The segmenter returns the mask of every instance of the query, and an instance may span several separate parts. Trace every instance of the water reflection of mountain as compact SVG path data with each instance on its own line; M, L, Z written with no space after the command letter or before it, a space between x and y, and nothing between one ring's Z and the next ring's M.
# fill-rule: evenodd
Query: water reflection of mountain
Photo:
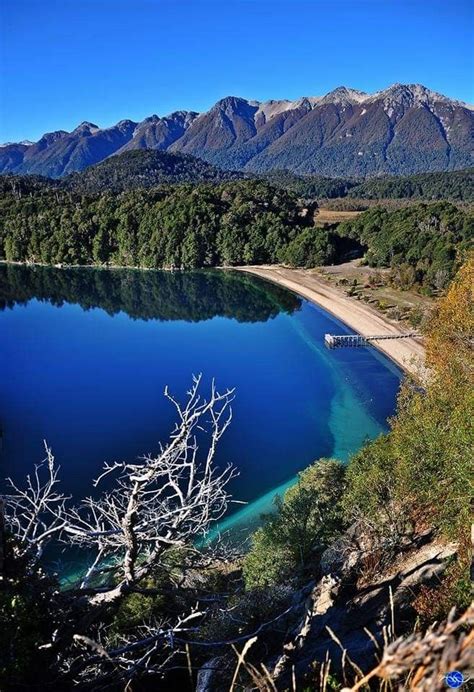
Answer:
M133 319L183 320L196 322L218 316L233 318L240 322L266 321L282 312L291 313L300 308L302 300L288 291L245 274L229 271L205 270L190 272L145 271L128 269L113 269L32 267L0 264L0 310L35 299L60 305L65 302L79 305L84 309L99 307L111 315L123 311Z

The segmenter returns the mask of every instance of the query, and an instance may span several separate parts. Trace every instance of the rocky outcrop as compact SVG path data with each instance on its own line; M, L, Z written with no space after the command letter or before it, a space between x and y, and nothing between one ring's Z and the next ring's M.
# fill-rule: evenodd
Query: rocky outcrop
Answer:
M439 542L429 533L419 536L401 550L383 570L376 570L373 576L363 573L364 555L368 554L369 546L358 553L350 548L356 537L362 542L362 534L353 528L344 538L346 548L340 553L334 545L322 558L323 575L305 599L300 620L290 633L282 654L273 663L273 673L278 689L286 689L293 669L299 680L309 675L315 662L323 663L329 656L332 670L342 675L355 665L365 672L377 664L379 653L386 641L391 641L397 636L411 630L415 617L412 604L421 586L438 584L449 560L456 555L457 545Z
M422 586L436 586L449 563L457 554L457 545L438 540L429 532L405 538L392 547L386 542L382 545L377 537L356 524L321 557L319 577L294 593L290 624L283 645L277 654L269 654L263 663L270 674L275 688L282 691L292 689L293 679L297 680L297 689L314 684L315 667L330 664L330 669L338 678L352 680L379 666L382 652L390 645L395 648L402 646L398 637L411 633L416 619L413 603ZM228 657L224 649L220 656L209 661L202 667L198 677L198 692L220 692L225 688L223 671L227 669L232 674L236 656ZM261 633L260 651L277 651L275 640L281 641L281 621L279 634L270 628ZM259 668L261 660L255 662Z

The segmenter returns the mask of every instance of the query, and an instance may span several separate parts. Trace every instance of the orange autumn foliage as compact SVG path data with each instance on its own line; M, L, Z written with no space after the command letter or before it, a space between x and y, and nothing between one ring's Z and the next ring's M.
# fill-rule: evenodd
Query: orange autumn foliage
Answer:
M474 375L474 255L471 256L459 271L446 296L439 301L433 317L428 326L426 347L427 355L427 364L433 371L436 378L442 377L444 381L458 378L471 381Z

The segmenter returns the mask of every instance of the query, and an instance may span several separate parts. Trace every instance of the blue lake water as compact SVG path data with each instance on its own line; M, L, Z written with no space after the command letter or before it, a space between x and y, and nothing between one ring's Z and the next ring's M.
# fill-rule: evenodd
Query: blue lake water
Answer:
M220 388L236 387L233 420L218 449L217 463L233 462L240 474L232 483L233 497L250 503L242 510L237 505L223 526L249 526L270 503L275 489L288 486L300 470L319 457L332 456L345 460L365 442L387 428L387 419L393 412L402 373L374 348L327 350L323 343L324 332L348 333L348 329L331 315L290 292L258 278L234 272L207 271L178 273L120 270L31 268L0 265L0 422L4 438L0 455L0 477L24 477L44 456L43 439L51 446L62 471L64 489L77 498L92 492L91 481L106 461L135 458L145 453L157 451L159 440L165 441L174 422L173 409L162 395L166 383L177 397L184 398L193 373L203 373L204 387L213 376Z

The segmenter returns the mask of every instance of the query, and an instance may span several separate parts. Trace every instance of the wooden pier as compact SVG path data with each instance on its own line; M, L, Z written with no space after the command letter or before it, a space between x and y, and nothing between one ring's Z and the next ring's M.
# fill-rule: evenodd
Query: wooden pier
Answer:
M343 335L339 335L325 334L324 340L325 344L328 348L349 347L361 347L370 344L370 342L375 341L391 339L396 339L411 338L420 336L417 332L412 332L408 333L393 335L373 335L365 336L357 334Z

